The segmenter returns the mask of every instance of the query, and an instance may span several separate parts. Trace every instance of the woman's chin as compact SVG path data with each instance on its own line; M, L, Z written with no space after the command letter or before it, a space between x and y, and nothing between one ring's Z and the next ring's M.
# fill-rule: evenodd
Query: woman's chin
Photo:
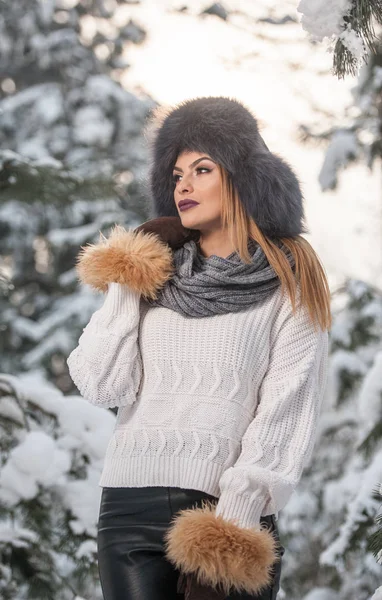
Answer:
M194 218L190 218L182 216L181 217L181 221L183 226L187 228L194 229L199 229L201 225L199 221Z

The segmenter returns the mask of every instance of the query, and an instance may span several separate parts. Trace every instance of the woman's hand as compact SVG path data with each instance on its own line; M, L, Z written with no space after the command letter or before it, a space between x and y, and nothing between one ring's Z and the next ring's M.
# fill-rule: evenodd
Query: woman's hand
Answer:
M169 245L164 242L159 235L151 234L145 228L139 231L127 230L122 225L115 225L107 238L100 232L100 242L82 246L77 259L76 268L80 281L91 286L95 289L104 292L108 291L108 284L112 282L129 286L133 290L149 298L156 298L159 291L162 287L173 274L173 253Z
M225 592L216 590L218 589L198 583L196 576L193 574L185 574L181 572L178 579L177 592L184 594L184 600L225 600L226 596Z
M200 236L200 230L186 228L182 225L180 216L171 216L169 217L159 217L148 220L133 230L156 233L160 236L161 240L168 244L173 250L177 249L184 245L187 241L191 240L198 241Z

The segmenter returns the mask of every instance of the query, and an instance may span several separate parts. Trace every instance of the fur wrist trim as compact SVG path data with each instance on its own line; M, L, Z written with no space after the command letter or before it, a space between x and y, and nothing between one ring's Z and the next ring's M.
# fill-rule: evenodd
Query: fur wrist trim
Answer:
M182 573L192 573L196 576L199 584L206 586L221 586L226 595L233 592L232 587L240 593L244 591L250 594L260 593L272 584L273 574L272 565L280 560L277 550L278 542L269 529L258 529L242 528L220 516L215 516L215 505L206 502L202 508L186 509L178 512L174 522L165 534L166 556Z
M106 292L110 282L114 282L127 285L133 290L138 292L151 299L156 299L158 291L173 274L172 249L154 233L128 230L119 225L115 225L107 239L100 231L100 242L82 247L77 259L76 268L80 281L99 291Z

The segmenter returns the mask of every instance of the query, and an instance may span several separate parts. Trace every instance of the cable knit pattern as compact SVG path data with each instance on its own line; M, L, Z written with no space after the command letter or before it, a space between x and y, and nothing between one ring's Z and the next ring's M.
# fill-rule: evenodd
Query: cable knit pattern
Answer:
M93 404L104 407L119 406L115 429L107 449L100 486L116 487L172 486L202 490L219 498L215 514L234 520L240 527L258 527L260 516L276 513L284 507L298 483L305 463L312 453L316 427L327 378L328 350L328 332L312 327L305 307L293 315L288 296L278 288L273 295L243 311L201 318L188 318L165 307L152 307L126 285L110 283L104 305L95 312L68 359L69 372L83 397Z

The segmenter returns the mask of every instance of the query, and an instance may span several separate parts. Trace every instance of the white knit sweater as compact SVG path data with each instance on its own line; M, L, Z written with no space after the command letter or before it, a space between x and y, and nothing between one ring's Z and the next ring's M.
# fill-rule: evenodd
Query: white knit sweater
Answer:
M67 361L71 377L85 399L100 407L119 407L115 429L107 449L100 486L115 487L170 486L200 490L218 497L216 514L235 521L241 527L259 527L260 516L279 512L286 504L297 484L314 446L316 428L327 378L328 350L328 332L313 328L305 308L294 314L287 293L281 294L281 287L270 297L242 312L199 318L185 317L167 308L149 306L139 294L125 285L110 282L104 305L93 314Z

